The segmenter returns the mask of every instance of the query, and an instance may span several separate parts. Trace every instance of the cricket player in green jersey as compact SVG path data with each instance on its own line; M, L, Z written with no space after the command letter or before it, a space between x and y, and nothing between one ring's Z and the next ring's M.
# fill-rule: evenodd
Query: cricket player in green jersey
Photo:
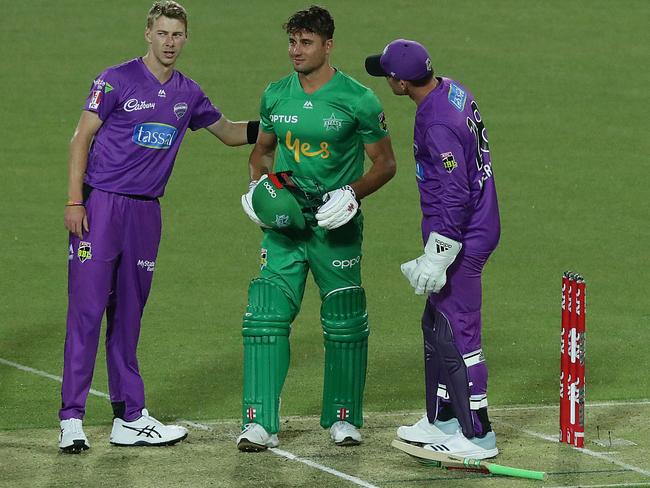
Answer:
M365 294L361 284L363 217L359 208L360 200L380 188L394 176L397 168L381 105L372 91L329 64L329 59L333 46L334 22L328 10L313 6L291 16L284 27L289 37L288 53L295 72L269 85L262 96L260 133L249 160L251 180L248 194L242 196L242 204L248 216L263 229L260 276L250 283L247 308L243 323L244 349L243 431L237 440L238 449L246 451L259 451L278 446L280 396L289 365L289 337L292 323L301 306L307 274L311 270L322 300L320 315L324 337L325 357L321 427L329 429L332 440L338 445L358 445L361 441L360 428L363 422L362 406L366 372L369 328ZM289 192L299 215L279 214L270 220L263 199L275 206ZM364 150L372 162L364 175Z

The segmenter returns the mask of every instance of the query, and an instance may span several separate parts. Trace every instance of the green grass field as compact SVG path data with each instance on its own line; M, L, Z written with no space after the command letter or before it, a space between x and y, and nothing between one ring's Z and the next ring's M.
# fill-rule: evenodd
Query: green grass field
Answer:
M398 265L420 253L419 209L411 147L414 106L409 99L393 97L384 81L366 76L362 61L396 37L415 38L429 47L436 72L459 80L475 93L488 129L502 219L503 237L484 274L484 349L490 370L490 402L502 453L496 462L549 471L546 486L650 486L650 451L647 418L650 413L648 284L649 208L645 192L650 144L643 121L650 103L649 3L644 0L547 2L379 1L369 3L325 1L336 21L334 65L374 89L384 105L398 162L398 174L383 190L365 200L364 278L372 329L365 403L368 414L365 446L351 450L333 449L314 417L320 411L323 354L316 287L311 282L293 331L291 368L283 394L284 425L280 449L377 486L476 486L532 486L535 482L499 480L423 468L388 446L398 424L415 420L424 406L419 318L424 304L402 277ZM162 202L164 227L153 290L145 313L139 353L150 412L162 420L185 420L196 424L187 442L170 449L122 450L108 446L111 412L106 398L90 395L85 423L93 449L78 458L58 455L56 445L60 383L9 365L14 363L56 376L61 375L66 306L67 235L63 226L68 145L90 83L103 68L146 53L142 33L149 2L116 1L104 4L67 0L58 2L3 2L5 61L0 77L2 93L0 249L0 486L41 486L129 484L133 486L354 486L354 482L270 452L257 456L239 454L234 447L241 397L241 321L248 282L257 272L260 233L240 209L239 196L246 190L249 147L229 149L205 131L187 135ZM231 120L256 118L259 98L267 83L285 75L290 70L282 24L292 12L309 4L295 1L215 2L188 0L190 40L177 67L195 80ZM575 268L587 277L587 447L593 455L553 443L557 428L561 272ZM107 391L104 356L99 353L93 389ZM617 445L617 438L633 442L634 446Z

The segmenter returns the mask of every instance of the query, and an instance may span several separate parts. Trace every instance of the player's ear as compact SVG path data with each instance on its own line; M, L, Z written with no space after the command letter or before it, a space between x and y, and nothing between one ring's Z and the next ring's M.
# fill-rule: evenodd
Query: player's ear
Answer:
M145 30L144 35L146 42L150 44L152 43L151 36L151 31L149 27L148 26Z
M333 47L334 43L333 39L329 39L325 41L325 45L326 53L329 54Z

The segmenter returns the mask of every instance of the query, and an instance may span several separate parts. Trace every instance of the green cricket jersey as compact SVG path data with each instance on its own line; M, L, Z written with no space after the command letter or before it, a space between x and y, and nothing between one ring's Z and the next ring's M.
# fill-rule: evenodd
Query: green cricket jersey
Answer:
M262 96L260 112L262 130L268 133L275 133L278 140L274 171L291 171L297 176L307 177L318 181L327 192L353 182L362 176L364 171L364 144L374 143L389 134L381 104L372 91L347 75L337 70L333 77L322 87L312 94L305 93L295 72L284 78L269 85Z

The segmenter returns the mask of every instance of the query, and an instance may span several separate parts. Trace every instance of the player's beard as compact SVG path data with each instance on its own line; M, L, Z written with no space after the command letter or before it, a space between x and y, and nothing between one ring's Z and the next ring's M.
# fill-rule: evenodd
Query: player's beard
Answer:
M297 73L302 74L306 76L312 74L312 73L321 69L327 64L327 60L323 59L318 65L311 65L303 63L303 65L299 66L294 65L294 69Z

